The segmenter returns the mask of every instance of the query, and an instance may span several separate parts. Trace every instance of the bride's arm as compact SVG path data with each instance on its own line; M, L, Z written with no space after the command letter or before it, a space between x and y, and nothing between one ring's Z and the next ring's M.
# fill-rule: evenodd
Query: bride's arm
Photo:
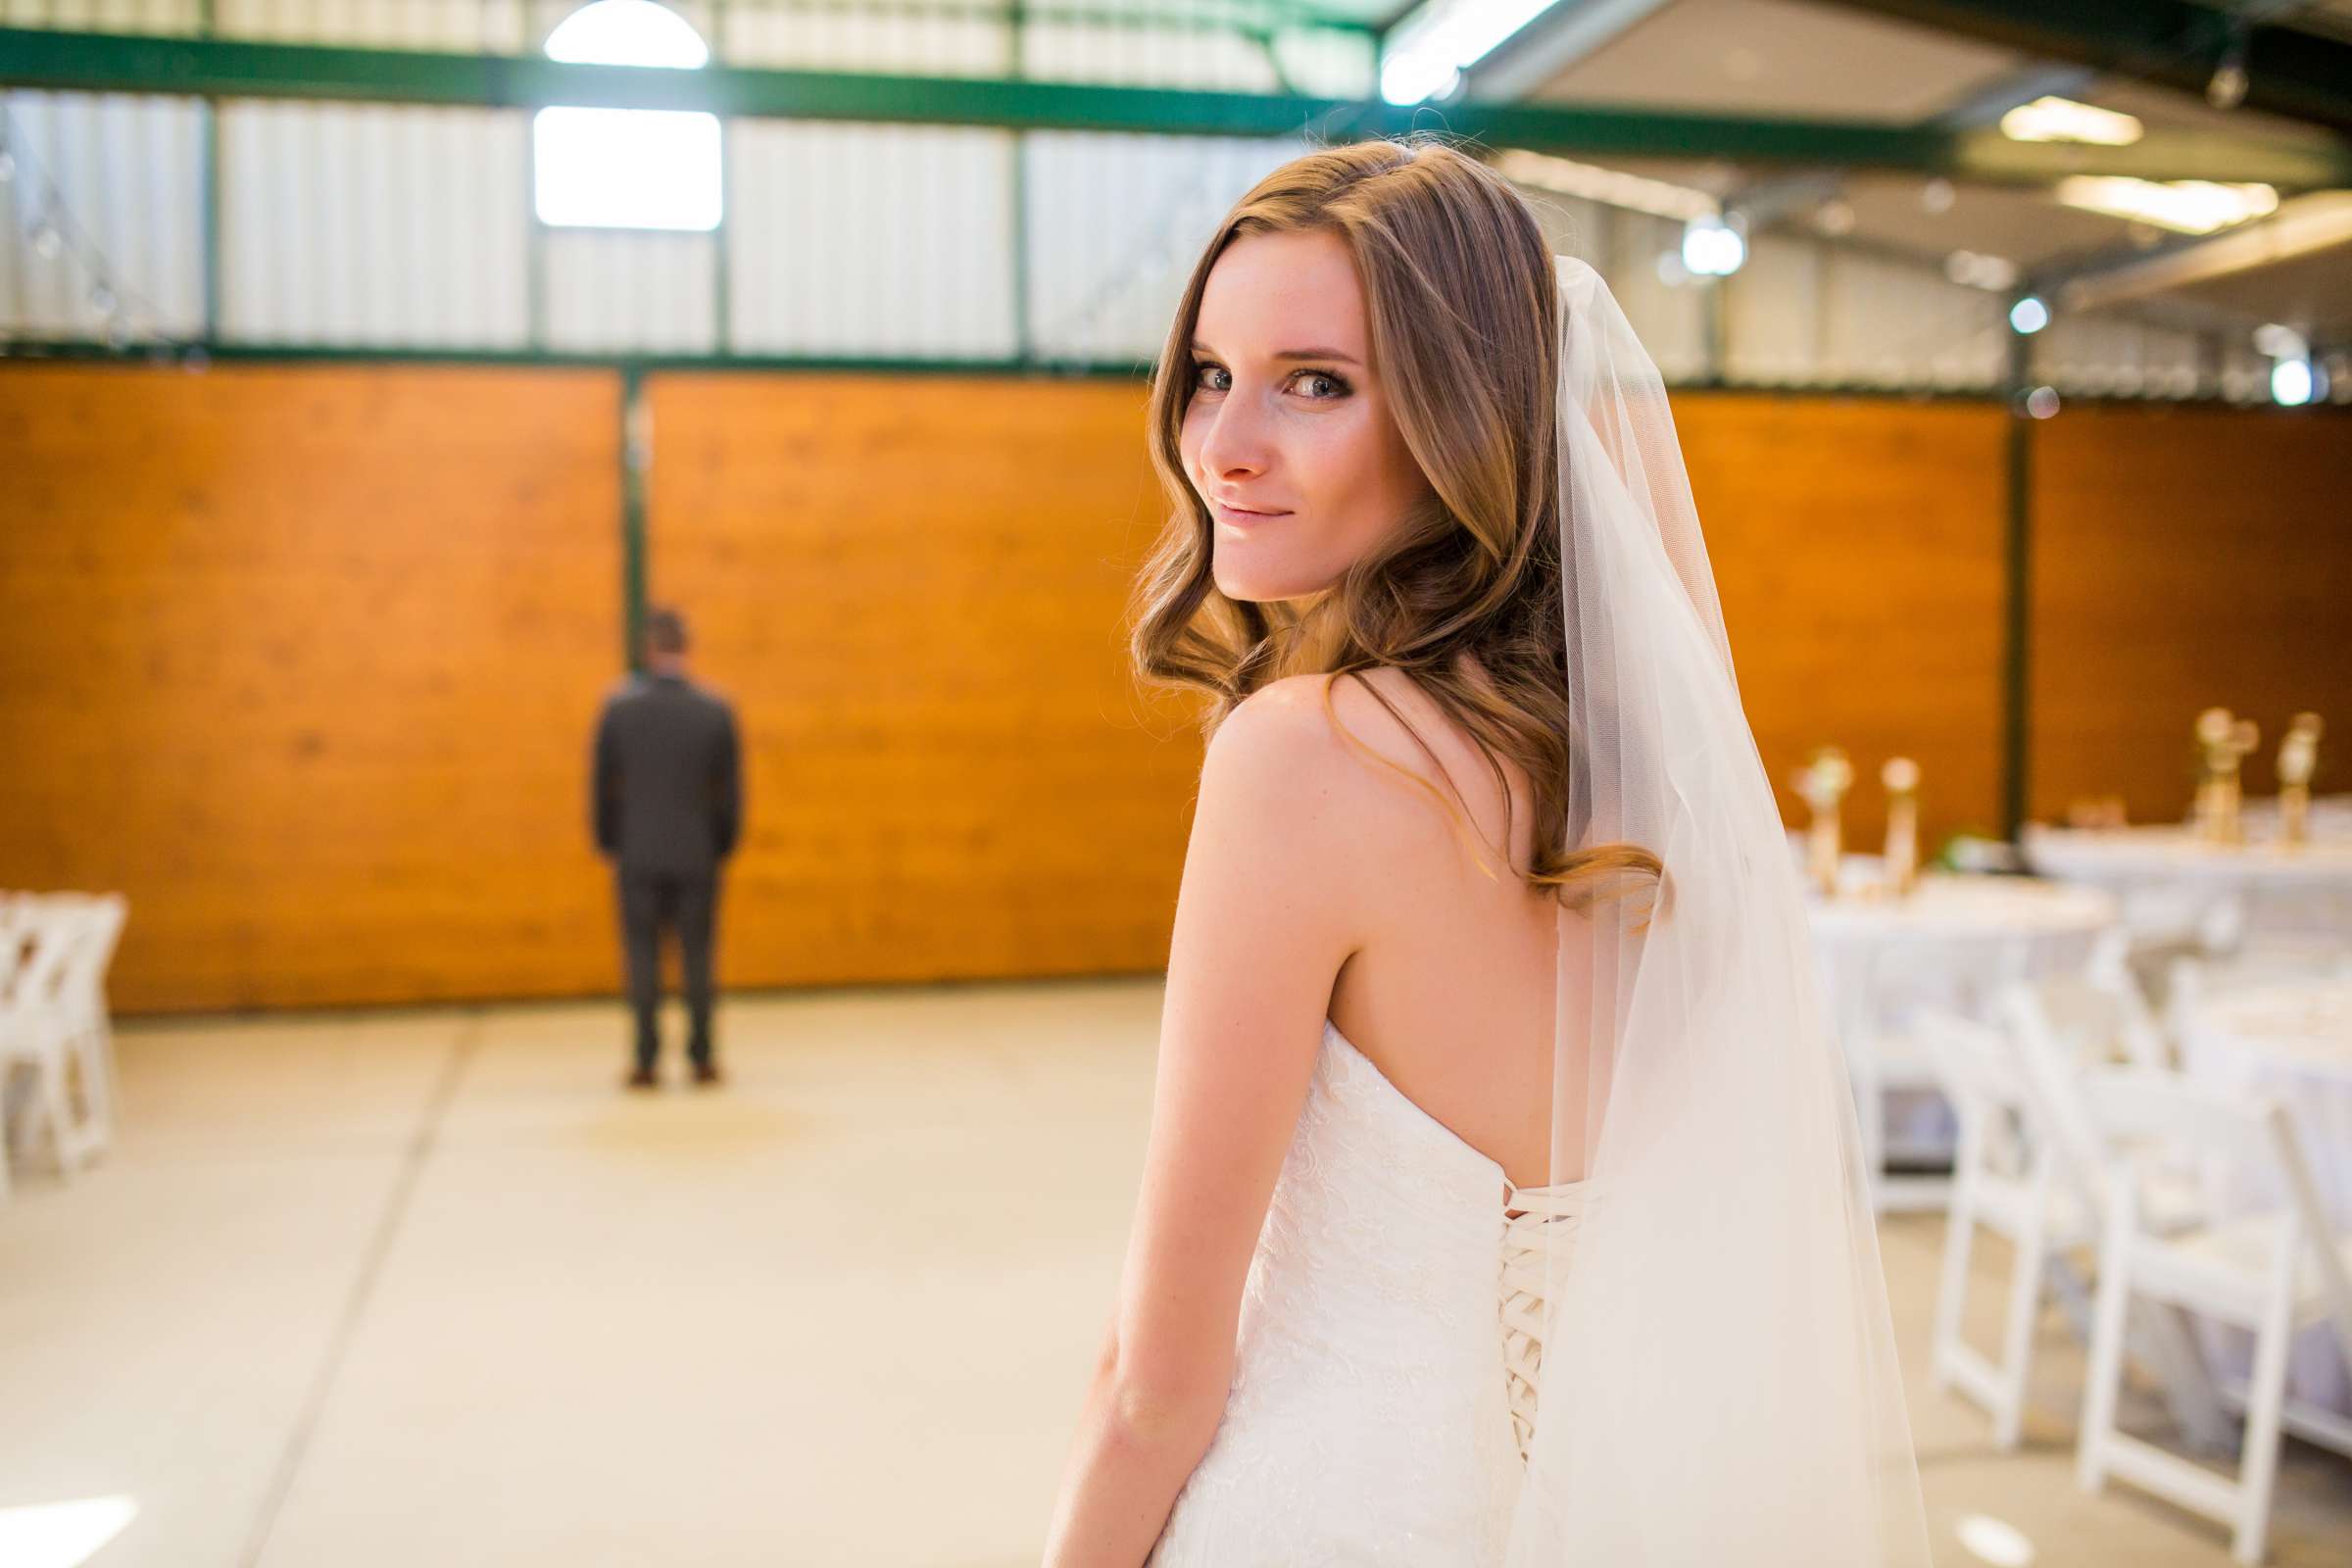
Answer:
M1319 681L1293 677L1254 695L1227 717L1208 747L1176 912L1151 1123L1139 1201L1112 1321L1084 1405L1044 1557L1050 1568L1134 1568L1148 1557L1178 1493L1211 1441L1228 1397L1242 1287L1311 1076L1336 974L1358 943L1348 826L1359 774L1323 713Z

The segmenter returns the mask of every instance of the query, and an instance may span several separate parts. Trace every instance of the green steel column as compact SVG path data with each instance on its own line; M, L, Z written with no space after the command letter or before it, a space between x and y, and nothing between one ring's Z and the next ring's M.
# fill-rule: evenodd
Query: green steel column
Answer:
M643 368L630 363L620 369L620 416L619 425L624 659L631 671L641 668L641 636L647 598L646 520L648 480L652 455L651 410L646 398Z
M720 142L719 149L721 210L718 223L712 232L713 352L723 356L732 351L731 259L728 232L732 209L731 176L734 117L719 116ZM711 0L711 59L723 65L730 59L726 43L727 15L724 0Z
M720 147L721 212L719 221L711 232L712 254L711 264L713 298L713 352L722 356L731 355L733 347L729 220L732 204L729 188L732 163L731 151L734 120L723 116L720 120Z
M220 228L220 99L209 96L202 100L203 138L200 150L200 245L203 292L202 340L209 345L219 342L221 334L221 277ZM212 37L216 26L216 0L201 0L197 27L201 36Z
M1010 160L1009 174L1011 308L1013 334L1013 359L1025 366L1035 363L1029 314L1029 242L1026 194L1027 132L1014 127L1010 132ZM1026 0L1009 0L1007 23L1009 29L1009 72L1015 78L1026 76Z
M2032 384L2031 338L2011 330L2008 344L2004 577L2002 833L2015 843L2028 814L2032 582L2032 470L2034 418L2026 403Z

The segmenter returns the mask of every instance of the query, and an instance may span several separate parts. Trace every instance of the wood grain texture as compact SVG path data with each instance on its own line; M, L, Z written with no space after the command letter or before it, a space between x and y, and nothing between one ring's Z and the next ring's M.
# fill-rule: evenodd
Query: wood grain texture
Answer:
M587 847L583 773L589 723L619 660L617 377L611 372L482 368L4 367L0 384L0 885L119 887L134 904L114 991L126 1011L611 992L618 977L609 881ZM651 377L650 588L693 619L699 671L738 701L747 744L748 832L721 908L723 986L1148 971L1163 962L1201 750L1182 699L1139 693L1126 672L1124 610L1162 505L1144 455L1140 383L949 376L667 372ZM1884 824L1877 765L1898 752L1924 765L1928 841L1999 814L2004 415L1990 405L1690 392L1674 399L1752 725L1786 817L1803 820L1787 779L1813 744L1842 743L1860 767L1848 839L1867 849ZM2352 537L2340 524L2352 426L2341 415L2076 408L2035 430L2033 804L2051 815L2073 795L2122 790L2141 817L2177 814L2185 799L2186 723L2212 701L2255 714L2271 737L2298 706L2352 726Z
M0 443L9 475L0 508L0 886L118 888L131 904L112 995L123 1010L240 1007L554 994L611 987L616 964L607 883L588 847L582 772L595 705L618 664L617 381L611 373L469 368L227 368L193 375L176 369L21 365L0 370Z
M827 374L660 375L649 380L654 459L649 511L650 592L689 615L700 670L738 704L746 755L747 829L721 906L721 983L749 985L1149 970L1164 963L1201 749L1181 701L1142 695L1126 674L1124 606L1163 505L1143 449L1144 389L1139 383Z
M2318 710L2331 727L2321 749L2321 789L2344 789L2352 730L2352 415L2336 410L2300 411L2074 407L2034 428L2030 764L2032 812L2055 821L2077 797L2121 794L2133 820L2181 820L2194 791L2193 718L2218 704L2258 721L2263 743L2246 766L2250 792L2276 791L2276 748L2293 711Z
M1987 404L1678 392L1672 402L1719 588L1745 708L1786 822L1800 826L1809 816L1788 782L1814 746L1841 745L1858 772L1843 817L1849 848L1875 852L1885 829L1885 795L1878 772L1889 756L1910 756L1923 767L1922 851L1932 855L1946 833L1964 827L1996 832L1999 824L2004 414Z

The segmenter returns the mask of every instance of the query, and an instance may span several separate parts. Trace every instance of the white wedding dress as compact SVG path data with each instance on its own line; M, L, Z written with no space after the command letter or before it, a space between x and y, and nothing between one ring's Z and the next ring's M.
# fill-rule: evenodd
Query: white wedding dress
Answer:
M1558 1259L1571 1243L1590 1182L1519 1189L1497 1165L1413 1102L1327 1020L1309 1090L1247 1276L1237 1334L1237 1364L1220 1427L1176 1502L1149 1563L1155 1568L1298 1568L1321 1564L1486 1568L1500 1563L1524 1473L1542 1350L1544 1250Z

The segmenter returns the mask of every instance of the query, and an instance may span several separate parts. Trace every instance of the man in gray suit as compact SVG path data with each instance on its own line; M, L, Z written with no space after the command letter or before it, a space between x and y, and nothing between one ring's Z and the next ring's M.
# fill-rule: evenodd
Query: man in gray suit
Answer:
M711 1037L711 951L720 865L736 845L741 821L740 754L734 714L723 699L689 680L686 669L687 630L676 611L656 608L644 616L645 673L628 678L607 701L597 727L593 764L593 824L599 851L614 861L635 1036L634 1067L625 1082L637 1090L656 1087L661 939L664 927L676 930L692 1025L687 1053L698 1086L720 1082Z

